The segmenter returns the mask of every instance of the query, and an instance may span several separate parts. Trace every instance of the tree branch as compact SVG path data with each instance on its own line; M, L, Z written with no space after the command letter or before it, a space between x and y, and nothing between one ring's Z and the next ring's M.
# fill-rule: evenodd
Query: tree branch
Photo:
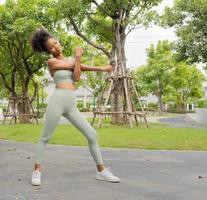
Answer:
M6 88L11 92L13 92L11 87L9 87L9 86L6 82L6 78L4 74L1 72L0 71L0 75L2 76L3 83Z
M14 67L15 65L16 67L16 65L13 54L11 49L12 49L9 42L7 44L9 52L10 57Z
M68 16L69 19L71 24L72 24L73 27L77 35L81 37L83 39L89 44L94 47L102 51L106 54L108 58L110 58L110 54L103 46L99 45L99 46L95 44L95 43L91 41L83 34L81 32L75 22L71 16Z
M37 94L37 85L38 83L34 81L34 80L31 76L30 79L32 82L34 86L34 90L33 95L30 99L30 103L32 103L34 100Z
M97 10L98 9L108 16L112 18L113 20L114 18L114 16L109 13L100 6L102 5L100 5L95 1L97 0L91 0L91 2L95 4L97 6Z
M125 26L126 26L132 22L136 17L137 19L137 17L141 12L141 11L147 7L149 5L151 5L149 4L151 3L147 4L146 0L143 5L139 5L141 4L135 6L140 7L137 9L139 9L135 15L134 13L134 15L130 20L129 17L125 19L128 19L126 20L125 21ZM131 8L130 3L128 7L126 12L129 16L130 10L132 7Z
M17 48L17 57L19 57L20 53L24 51L21 50L23 50L23 46L24 42L23 40L20 40L18 35L16 35L17 40L19 45L20 46L15 48Z
M16 71L18 71L14 68L12 72L12 77L11 81L12 87L12 89L15 93L15 86L16 82L15 79Z
M142 26L141 25L139 26L134 25L133 27L132 25L132 29L131 27L126 34L126 37L132 30L141 28Z
M109 31L111 31L111 29L109 27L105 26L103 26L103 23L99 22L99 21L94 19L90 14L87 14L87 18L89 19L98 25L100 25Z
M132 4L132 0L129 0L129 3L126 10L125 11L125 18L128 19L129 17L130 12L133 6Z
M132 18L125 21L125 26L126 26L131 23L134 19L136 19L139 14L141 13L141 9L139 10L138 11Z

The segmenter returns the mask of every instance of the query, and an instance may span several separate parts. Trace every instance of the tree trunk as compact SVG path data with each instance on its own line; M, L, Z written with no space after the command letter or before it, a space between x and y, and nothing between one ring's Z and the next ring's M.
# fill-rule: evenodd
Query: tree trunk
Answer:
M17 109L18 109L19 114L27 114L31 114L31 110L30 108L29 101L26 99L21 99L23 100L19 101ZM28 95L28 89L29 79L28 77L23 81L22 88L22 97L26 97L27 99ZM19 121L23 123L31 123L31 117L28 115L23 115L21 116L21 115L19 117Z
M115 76L119 75L121 76L125 75L123 73L126 68L125 59L125 53L124 49L125 41L125 31L123 27L121 27L121 21L117 20L114 24L113 46L112 49L112 56L114 56L115 66L114 70L114 74ZM111 101L111 107L112 111L118 111L122 112L124 109L124 100L125 102L124 93L124 84L123 79L118 79L120 80L115 80L113 90L112 88ZM111 123L114 124L120 125L124 124L124 115L122 114L112 114L112 119Z
M121 111L119 112L123 111L123 104L124 100L123 97L124 99L123 90L123 81L121 80L117 80L112 91L111 98L111 107L112 111ZM111 123L113 124L122 125L124 122L123 114L112 114L112 119Z
M163 104L162 99L163 89L162 84L160 80L160 78L158 78L157 82L158 90L157 94L159 109L159 115L163 115Z
M163 109L162 96L161 94L158 94L157 98L158 97L159 112L159 115L163 115Z

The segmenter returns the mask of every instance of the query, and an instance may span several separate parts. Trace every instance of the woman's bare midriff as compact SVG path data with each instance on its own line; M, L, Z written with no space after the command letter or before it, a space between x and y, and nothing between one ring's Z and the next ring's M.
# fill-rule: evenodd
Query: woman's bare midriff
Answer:
M56 88L63 88L71 90L75 90L76 89L74 85L75 84L69 83L60 83L56 85Z

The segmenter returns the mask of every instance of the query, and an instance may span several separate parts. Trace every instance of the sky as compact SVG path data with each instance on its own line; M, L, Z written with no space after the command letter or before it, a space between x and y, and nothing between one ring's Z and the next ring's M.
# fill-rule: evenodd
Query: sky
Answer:
M130 68L135 68L142 65L146 63L146 48L149 48L151 43L152 44L157 45L158 40L167 40L171 41L176 40L176 36L173 28L165 29L155 25L147 29L142 28L132 31L128 36L126 40L126 48L127 66ZM170 6L169 7L173 5L173 0L163 0L161 4L158 6L157 11L161 14L166 6Z
M154 27L151 27L146 30L143 28L133 30L128 36L126 40L126 49L127 67L131 68L135 68L142 65L146 63L146 48L149 48L150 44L152 44L156 45L159 40L164 40L169 39L167 40L172 41L176 39L176 37L173 29L164 29L160 27L156 26L152 26ZM163 0L161 4L158 6L157 11L160 13L162 13L165 6L172 6L173 4L173 0ZM5 2L5 0L0 0L0 4Z

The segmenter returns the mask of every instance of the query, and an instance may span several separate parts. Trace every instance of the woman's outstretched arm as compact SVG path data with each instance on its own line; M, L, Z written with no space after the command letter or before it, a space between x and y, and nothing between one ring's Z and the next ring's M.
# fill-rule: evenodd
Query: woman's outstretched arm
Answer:
M96 71L107 72L111 72L112 70L112 66L111 65L101 66L102 67L94 66L90 66L81 64L80 68L81 66L81 71Z

